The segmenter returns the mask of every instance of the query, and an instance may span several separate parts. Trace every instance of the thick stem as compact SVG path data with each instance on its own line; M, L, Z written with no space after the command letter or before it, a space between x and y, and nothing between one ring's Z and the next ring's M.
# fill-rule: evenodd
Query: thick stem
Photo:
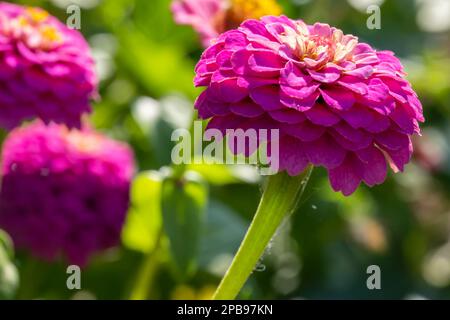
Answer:
M225 300L234 299L238 294L250 275L265 249L283 220L293 212L303 192L312 171L311 165L300 176L291 177L285 171L269 177L267 184L256 213L244 239L238 251L225 275L215 293L213 299L218 300Z

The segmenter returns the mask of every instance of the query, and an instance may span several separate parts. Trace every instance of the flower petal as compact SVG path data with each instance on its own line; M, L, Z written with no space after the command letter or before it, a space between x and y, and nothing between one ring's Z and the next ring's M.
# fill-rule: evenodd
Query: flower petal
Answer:
M334 88L323 89L319 89L323 98L328 105L333 108L339 110L346 110L352 107L355 101L355 98L352 92L344 91L337 89L339 88Z

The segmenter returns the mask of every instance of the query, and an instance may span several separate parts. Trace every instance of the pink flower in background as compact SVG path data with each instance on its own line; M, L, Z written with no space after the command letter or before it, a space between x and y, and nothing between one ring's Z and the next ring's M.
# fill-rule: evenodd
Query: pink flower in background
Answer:
M223 32L234 28L240 25L244 20L252 18L259 18L265 15L280 15L282 11L276 0L175 0L172 4L172 9L175 21L179 24L187 25L191 25L195 31L199 33L203 46L208 47L211 43L211 41L218 37Z
M53 121L66 124L70 126L80 126L80 119L83 113L90 112L90 99L96 96L97 79L94 70L94 63L90 55L88 45L80 33L67 27L42 9L25 7L4 2L0 2L0 127L8 129L15 127L23 121L37 117L47 122Z
M134 168L134 162L132 152L128 146L88 130L70 130L62 125L51 124L47 126L40 122L13 130L5 141L3 149L1 174L2 178L0 198L0 227L9 233L17 247L30 250L33 254L46 260L53 260L63 255L70 263L85 265L93 253L115 246L119 243L121 231L129 204L129 190Z
M382 183L386 178L388 162L394 171L402 170L409 161L412 153L411 135L420 133L418 122L424 121L421 103L408 82L400 62L391 51L376 51L369 44L359 43L358 39L326 24L318 23L310 25L284 17L267 16L259 20L247 20L238 29L225 32L203 54L196 68L195 85L207 87L197 100L195 105L202 119L210 119L209 128L217 128L225 133L225 129L270 128L280 129L280 169L285 170L291 175L296 175L303 171L308 164L325 167L328 171L331 185L335 191L340 191L345 195L353 194L362 180L370 187Z
M204 46L208 46L211 40L217 37L221 32L225 31L223 25L223 21L225 17L226 5L226 1L222 0L182 0L178 1L174 1L172 5L172 9L175 21L179 24L191 25L200 35Z

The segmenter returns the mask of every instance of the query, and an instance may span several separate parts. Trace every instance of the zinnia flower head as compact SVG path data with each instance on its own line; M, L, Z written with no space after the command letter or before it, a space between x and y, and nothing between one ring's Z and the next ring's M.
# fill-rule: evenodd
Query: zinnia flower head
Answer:
M90 130L69 130L66 126L54 124L46 126L41 121L31 125L13 130L4 143L1 168L2 180L0 198L0 227L9 233L17 247L30 250L34 255L50 261L63 256L71 263L85 265L92 254L118 244L129 202L130 181L134 171L133 155L129 147Z
M362 181L371 186L382 183L386 177L388 162L394 171L402 170L409 161L412 153L411 135L420 133L418 122L424 122L422 107L415 92L404 78L405 74L399 60L389 51L376 51L369 44L359 43L358 39L326 24L318 23L310 25L284 17L267 16L259 20L247 20L238 29L225 32L203 54L196 68L195 85L207 87L197 100L195 105L201 119L211 118L208 127L219 129L225 134L225 129L279 129L280 169L285 170L291 175L296 175L303 171L308 164L325 167L328 171L331 185L335 191L340 191L345 195L351 195Z
M216 38L225 31L239 26L244 20L254 18L259 18L265 15L276 15L281 14L281 7L277 4L276 0L175 0L172 5L175 21L180 24L187 25L191 25L195 31L199 33L203 44L206 47L210 45L212 40Z
M90 111L89 99L95 97L97 81L94 71L94 64L89 52L88 45L79 32L70 29L42 9L25 7L0 1L0 127L11 129L26 120L38 117L47 122L53 121L66 124L70 126L80 126L80 119L82 114Z

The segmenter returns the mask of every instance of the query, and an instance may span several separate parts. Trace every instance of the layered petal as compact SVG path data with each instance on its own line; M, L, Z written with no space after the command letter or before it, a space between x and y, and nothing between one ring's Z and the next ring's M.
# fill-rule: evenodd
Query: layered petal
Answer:
M376 52L370 45L358 42L356 37L344 34L341 30L319 23L310 26L299 20L292 20L284 16L268 16L258 20L247 20L235 31L225 32L216 43L206 50L198 65L197 77L206 90L200 96L196 105L202 118L211 118L210 125L225 132L227 128L254 129L278 129L281 135L279 141L280 169L286 171L291 175L297 175L309 164L324 167L328 170L331 186L345 195L353 193L362 181L369 186L380 184L386 179L388 162L393 171L401 171L410 160L412 151L411 136L420 133L419 123L424 121L422 107L416 94L404 77L404 72L399 60L389 51ZM232 49L219 44L229 37L234 37ZM219 82L224 88L210 92ZM227 90L226 96L214 92Z

